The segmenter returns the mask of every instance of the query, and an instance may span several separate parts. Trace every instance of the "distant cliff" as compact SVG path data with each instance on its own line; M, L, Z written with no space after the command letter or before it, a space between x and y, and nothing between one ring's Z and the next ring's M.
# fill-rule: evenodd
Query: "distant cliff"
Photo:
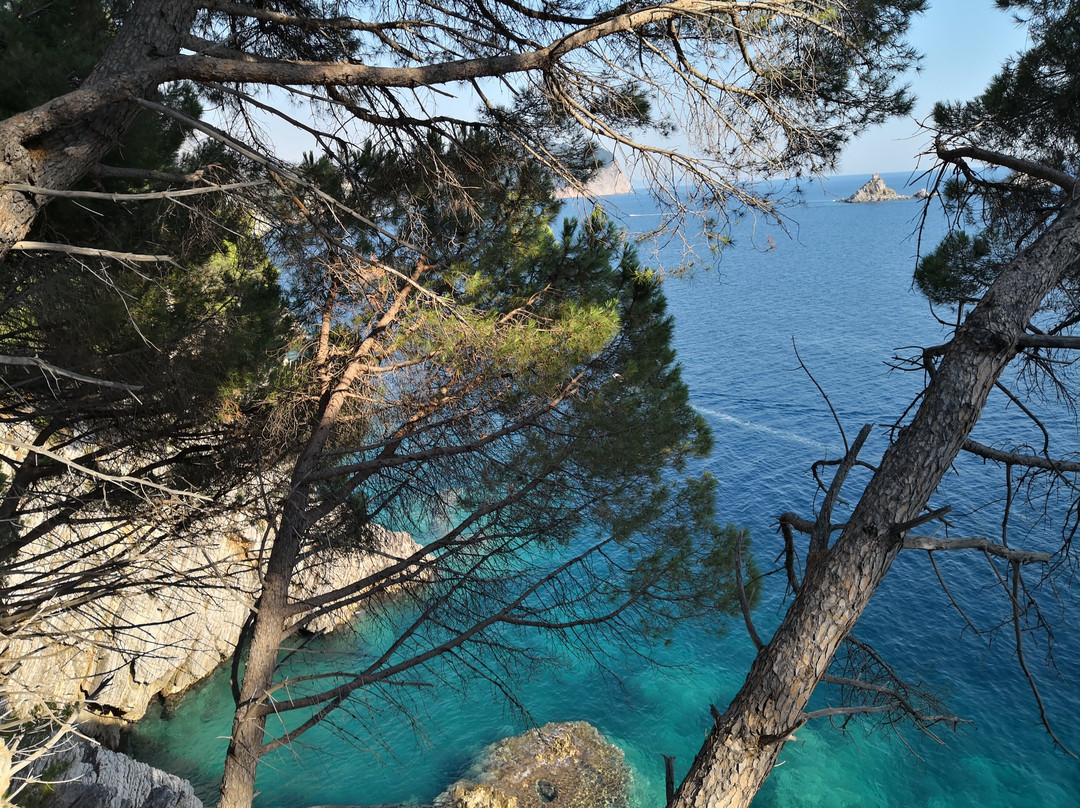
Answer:
M931 195L924 188L914 195L902 195L887 186L885 182L878 173L874 173L871 179L862 186L852 195L839 201L847 203L854 203L877 202L908 199L924 199Z
M632 192L632 185L619 165L614 160L598 170L586 185L584 191L569 187L560 189L555 192L557 198L573 198L585 196L601 196L622 194Z

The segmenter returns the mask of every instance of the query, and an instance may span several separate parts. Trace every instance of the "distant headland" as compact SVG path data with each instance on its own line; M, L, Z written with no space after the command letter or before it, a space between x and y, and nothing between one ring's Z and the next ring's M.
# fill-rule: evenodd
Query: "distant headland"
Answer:
M631 193L633 188L629 180L617 162L613 160L599 168L583 188L567 187L555 190L555 196L562 199L586 196L595 197Z
M928 199L932 194L924 188L913 195L902 195L887 186L885 182L878 173L874 173L871 179L850 196L839 200L840 202L853 203L876 202L909 199Z

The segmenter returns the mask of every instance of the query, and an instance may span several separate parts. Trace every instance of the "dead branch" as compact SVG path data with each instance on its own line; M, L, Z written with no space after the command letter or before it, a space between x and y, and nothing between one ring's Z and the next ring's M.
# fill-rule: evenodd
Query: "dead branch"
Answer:
M110 474L83 465L41 446L0 437L0 444L19 450L23 450L55 461L91 478L116 484L129 489L152 489L175 497L211 501L212 497L194 492L177 489L143 478Z
M1036 702L1040 717L1040 721L1056 746L1072 758L1079 759L1077 755L1063 743L1052 728L1038 687L1027 665L1022 640L1021 617L1021 610L1019 600L1020 566L1018 562L1012 561L1012 620L1014 631L1014 638L1017 660L1026 679Z
M971 145L967 145L954 148L946 148L940 141L935 147L937 155L943 161L956 164L962 162L964 158L974 159L984 163L1002 167L1030 176L1039 178L1058 186L1071 194L1076 187L1077 179L1065 172L1055 170L1041 163Z
M930 552L976 549L1018 564L1025 564L1049 563L1052 558L1051 554L1043 552L1016 550L1002 545L987 538L978 536L953 539L938 537L909 535L904 538L903 550L922 550Z
M0 187L5 190L27 192L40 195L64 198L102 200L116 202L142 201L181 198L213 193L223 193L267 184L267 180L252 180L241 182L186 189L155 192L113 193L77 190L51 189L19 183L10 183Z
M127 262L152 263L173 263L173 257L165 255L150 255L121 252L57 243L33 241L18 241L12 246L13 250L58 252L73 255L89 257L105 258Z
M21 357L0 355L0 364L37 367L49 374L55 376L61 376L97 386L121 390L127 392L135 393L143 389L143 385L133 385L101 379L77 373L46 362L37 357Z
M848 450L837 469L828 489L812 531L807 554L807 570L811 569L827 551L829 539L833 529L830 520L837 499L850 471L855 465L858 455L870 434L872 428L872 424L865 424Z
M987 460L1013 465L1059 472L1080 472L1080 462L1055 459L1041 456L1000 450L967 438L963 445L963 450Z
M743 582L741 549L745 531L739 530L736 535L734 566L735 584L742 613L747 630L751 640L758 650L764 647L764 643L757 632L753 622L750 603Z

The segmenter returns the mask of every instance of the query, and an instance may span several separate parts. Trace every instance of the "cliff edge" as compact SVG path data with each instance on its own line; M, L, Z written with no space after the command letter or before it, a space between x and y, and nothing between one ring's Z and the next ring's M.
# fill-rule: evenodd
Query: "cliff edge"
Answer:
M5 676L8 701L16 715L29 715L38 703L81 706L80 724L101 737L113 736L121 724L142 718L152 699L177 697L231 656L259 589L259 566L266 553L266 525L235 515L217 520L200 540L166 539L154 549L154 565L144 584L134 583L113 595L104 595L78 609L42 616L18 636L0 639L0 676ZM294 597L300 600L357 581L416 552L420 547L409 534L372 525L364 549L327 548L312 554L303 565L294 584ZM349 621L356 611L355 605L321 616L308 627L312 633L325 633Z

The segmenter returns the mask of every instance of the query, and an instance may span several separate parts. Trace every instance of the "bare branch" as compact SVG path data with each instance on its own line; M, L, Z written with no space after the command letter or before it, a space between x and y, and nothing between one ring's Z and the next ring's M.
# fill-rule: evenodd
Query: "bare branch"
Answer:
M989 164L999 166L1049 182L1072 194L1078 181L1068 174L1037 162L975 146L967 145L954 148L946 148L939 142L935 148L938 157L945 162L956 163L966 158L974 159Z
M202 169L184 174L148 169L103 165L99 165L87 172L89 176L101 179L125 179L142 182L149 181L164 182L182 184L193 184L202 182L206 179L207 169Z
M1026 334L1018 339L1018 348L1038 348L1080 350L1080 337L1076 336L1039 334Z
M891 705L855 705L857 706L837 707L830 707L804 713L802 718L806 721L810 721L818 718L842 716L851 716L882 713L888 712L896 708Z
M892 529L897 535L903 534L912 529L945 516L952 510L952 506L944 506L944 507L925 513L899 524L893 526Z
M0 354L0 364L37 367L54 376L61 376L97 386L121 390L134 393L143 389L143 385L133 385L101 379L77 373L46 362L36 356L30 357L4 356Z
M858 455L870 434L872 428L872 424L864 424L853 443L847 450L843 459L838 467L830 484L812 531L807 556L807 569L811 568L827 552L829 539L833 529L830 520L835 504L848 475L856 463Z
M921 550L930 552L975 549L1021 564L1049 563L1052 558L1051 554L1042 552L1015 550L983 537L970 537L951 539L938 537L909 535L904 538L903 550Z
M971 439L966 439L963 445L962 449L985 459L1011 465L1048 470L1058 472L1080 472L1080 462L1053 459L1036 455L1024 454L1000 450L975 441Z
M1026 678L1037 705L1041 722L1056 746L1071 757L1075 759L1080 759L1077 754L1071 751L1059 738L1052 728L1038 687L1028 668L1023 647L1021 625L1021 609L1019 599L1019 585L1021 577L1019 563L1012 561L1012 621L1014 629L1014 638L1017 660Z
M174 259L170 256L164 255L150 255L121 252L56 243L32 241L18 241L12 246L13 250L58 252L73 255L112 259L125 262L160 263L172 263Z
M104 200L118 202L140 201L183 198L211 193L223 193L267 184L265 179L249 181L195 188L155 192L115 193L45 188L21 183L10 183L1 187L0 190L21 191L47 196L66 198Z
M185 491L160 484L144 478L110 474L80 464L41 446L0 437L0 444L16 449L25 451L48 458L64 465L88 477L116 484L129 489L150 489L181 498L211 501L213 497L190 491Z
M742 558L741 554L742 544L745 532L740 529L736 534L734 563L735 567L735 584L744 621L749 635L756 648L760 650L764 647L764 643L757 632L753 622L750 603L743 583L742 572Z

